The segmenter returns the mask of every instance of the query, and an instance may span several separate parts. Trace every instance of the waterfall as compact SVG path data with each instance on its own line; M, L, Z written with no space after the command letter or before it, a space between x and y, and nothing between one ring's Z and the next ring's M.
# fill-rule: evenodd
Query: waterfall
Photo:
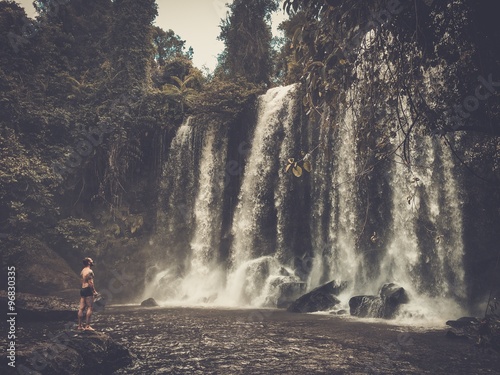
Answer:
M158 258L163 259L162 265L154 264L151 271L154 275L147 282L144 295L154 295L161 300L183 301L196 303L215 298L217 291L224 283L223 274L220 270L217 250L220 245L220 234L222 223L222 214L224 187L224 172L219 166L224 165L227 148L227 138L224 128L215 123L201 124L189 117L179 128L171 144L168 160L164 167L161 189L158 233L155 245Z
M369 157L360 152L363 129L356 116L366 105L355 90L346 90L346 104L339 104L336 113L325 110L317 123L302 121L296 85L272 88L258 98L256 122L248 131L249 152L245 154L243 173L230 200L224 168L231 163L228 126L194 117L185 120L172 141L164 168L159 203L157 232L152 241L155 247L144 295L168 303L205 303L228 306L276 306L330 280L347 282L348 287L340 297L343 307L353 295L376 294L383 283L394 282L404 287L411 296L411 303L401 311L408 316L429 315L434 305L451 312L459 309L457 303L465 298L460 185L460 177L449 148L430 136L414 135L410 143L410 164L395 152L381 162L368 163ZM301 151L310 152L313 170L297 178L284 169L289 158L300 159ZM389 123L394 120L395 111L380 114L378 121ZM396 148L402 139L392 138L392 147ZM226 250L222 250L222 238L228 243ZM223 228L224 220L228 221L228 228Z
M356 282L361 277L362 257L355 251L356 234L360 219L357 214L356 189L356 183L359 170L357 161L356 130L354 108L345 108L345 114L338 125L332 123L334 119L328 116L322 120L321 129L328 129L336 125L336 131L324 134L321 141L334 150L333 155L320 155L316 163L317 167L313 182L316 187L319 197L315 201L315 215L312 220L312 231L317 234L312 238L324 238L314 245L313 268L309 278L309 284L316 285L333 279Z
M236 267L258 255L265 255L271 253L277 242L276 238L273 212L275 208L273 187L280 176L279 171L283 161L279 159L280 153L280 148L285 132L293 121L293 109L294 103L292 94L295 86L273 88L260 98L259 107L259 113L243 180L235 213L232 231L234 238L232 255L233 265Z
M278 259L286 256L283 248L286 220L283 216L285 195L288 190L283 181L290 177L283 174L285 155L291 156L294 148L295 105L294 95L295 85L270 89L265 95L260 97L258 117L235 211L232 230L233 242L231 257L231 266L228 277L227 288L221 301L231 304L246 304L255 305L257 300L262 304L274 293L269 283L292 283L301 281L293 275L293 271L280 264Z
M220 169L224 162L227 146L227 139L224 134L217 133L215 127L211 127L205 132L202 148L201 157L199 165L199 182L194 207L194 214L193 233L190 245L191 258L187 273L181 283L181 295L195 301L215 298L217 291L223 283L223 276L219 270L217 252L213 249L218 249L220 244L220 235L222 220L222 208L224 181L224 175ZM217 135L221 144L217 145L216 140Z
M349 286L340 297L346 307L349 298L354 295L377 295L383 283L394 282L404 287L412 298L400 314L414 317L421 316L431 317L437 311L458 315L463 313L459 305L465 298L462 228L462 208L460 188L460 178L450 149L437 139L415 133L410 140L410 164L403 159L400 152L395 152L384 162L370 162L376 169L369 171L370 164L361 158L360 138L368 129L360 124L355 114L370 106L371 87L375 82L361 80L358 87L345 90L346 104L340 102L335 113L324 111L317 137L328 151L317 156L315 162L317 166L312 182L313 201L310 222L313 252L308 282L310 288L333 279L348 282ZM396 111L373 108L377 121L372 125L397 123ZM409 118L410 111L403 96L400 111ZM393 138L391 148L396 150L403 139ZM381 77L390 63L378 65ZM425 83L428 90L432 90L432 80L428 79ZM366 173L368 182L361 184ZM363 65L359 70L371 68ZM367 227L378 228L372 232ZM381 92L389 97L389 92Z
M395 159L392 172L393 235L382 263L381 274L406 287L415 302L406 309L413 316L432 314L436 308L459 314L461 310L456 302L465 299L463 257L461 201L451 151L437 140L417 136L412 145L414 164L410 167ZM425 148L426 153L419 153L419 147Z

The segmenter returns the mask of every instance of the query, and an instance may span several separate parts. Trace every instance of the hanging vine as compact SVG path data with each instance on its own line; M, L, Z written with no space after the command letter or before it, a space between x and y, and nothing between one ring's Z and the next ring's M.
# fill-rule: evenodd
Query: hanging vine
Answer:
M407 164L411 164L411 142L413 134L430 135L440 135L461 131L500 136L500 96L488 95L488 101L481 101L472 95L477 90L482 93L495 84L493 78L487 79L489 72L497 71L500 60L498 50L481 40L485 38L492 40L500 35L498 26L474 26L488 16L488 4L478 5L468 0L433 2L403 0L399 1L372 1L310 0L285 0L283 9L301 22L296 23L291 44L295 61L303 67L301 79L305 89L303 103L309 115L317 113L328 107L337 109L340 104L346 102L346 92L365 82L393 94L389 100L375 92L370 94L371 107L387 110L396 110L397 125L378 123L376 116L369 112L357 113L361 130L367 134L374 126L382 149L386 144L382 140L400 133L403 138L402 156ZM383 157L391 152L387 148L379 154ZM487 110L475 111L477 106L482 106ZM457 118L457 107L463 117Z

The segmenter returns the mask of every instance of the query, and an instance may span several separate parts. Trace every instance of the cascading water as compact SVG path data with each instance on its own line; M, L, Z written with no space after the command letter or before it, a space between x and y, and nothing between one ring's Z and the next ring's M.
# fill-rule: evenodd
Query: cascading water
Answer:
M245 172L242 183L232 227L233 241L231 256L231 268L228 276L227 289L220 301L232 304L263 304L279 291L279 284L300 282L298 278L293 275L293 271L281 265L279 261L286 256L283 246L285 242L284 235L287 218L283 217L284 203L288 189L283 180L287 179L283 174L283 155L290 155L294 148L295 102L294 97L295 85L271 89L259 99L259 113Z
M313 207L310 221L313 247L312 266L308 281L309 287L334 279L348 282L349 286L340 297L346 307L349 298L354 295L377 295L383 284L393 282L403 286L411 297L410 303L401 309L401 315L430 317L437 311L445 311L451 315L463 314L457 302L465 300L462 229L462 212L459 179L450 149L432 137L414 134L409 144L411 163L406 162L399 152L393 152L388 160L367 162L368 158L360 157L366 144L360 143L361 134L371 130L360 125L356 115L367 109L371 111L374 121L386 127L390 124L397 124L396 113L380 112L378 108L370 108L372 91L375 82L361 79L357 87L348 89L345 94L347 104L340 103L336 115L324 111L318 138L332 154L318 155L315 162L317 166L313 180ZM371 68L368 59L361 59L357 74L361 77ZM384 62L377 66L381 78L390 68L390 63ZM400 112L409 117L409 109L402 97ZM392 149L396 151L403 140L393 137ZM362 176L369 174L368 180L377 181L361 184ZM429 78L425 83L427 90L432 91L432 82ZM368 225L378 230L366 234ZM375 131L371 136L377 140Z
M155 262L151 269L152 277L147 283L145 294L157 295L160 300L182 300L200 302L214 297L214 292L223 285L223 275L218 268L218 251L212 251L220 246L220 235L222 220L222 205L224 190L224 174L219 166L224 165L227 146L227 139L224 129L216 124L193 124L191 116L182 124L172 142L167 162L165 166L162 180L166 183L161 187L164 194L160 198L159 223L158 234L155 240L161 262Z
M455 302L465 299L463 262L462 221L459 190L456 177L453 172L455 168L450 150L435 140L419 137L412 146L414 151L412 155L414 161L411 168L400 162L394 162L392 177L393 195L393 235L388 245L388 249L381 263L381 275L402 285L411 293L414 302L405 309L411 316L428 315L439 310L459 314L461 309ZM423 147L427 152L418 154L418 147Z
M220 235L222 219L222 208L224 181L224 175L220 169L220 165L224 165L224 158L227 147L227 138L223 135L216 133L215 127L210 127L205 134L199 168L199 184L194 206L194 229L190 246L190 262L186 275L182 281L180 291L182 296L186 296L190 299L196 301L215 297L215 293L224 281L218 267L218 253L212 249L218 249L220 245ZM216 136L221 144L216 145Z
M318 126L302 121L298 104L296 86L272 88L259 98L257 120L248 140L250 151L246 156L244 173L238 187L237 202L223 209L227 186L224 180L224 167L228 162L228 135L224 126L192 124L199 120L189 120L181 126L172 142L164 174L163 195L160 199L159 226L155 242L159 252L143 295L165 301L240 306L277 306L285 293L292 297L333 279L347 282L348 287L340 297L344 307L352 295L376 294L383 283L396 282L410 293L411 301L401 312L410 315L429 314L431 305L440 300L448 311L458 308L450 301L464 298L463 250L459 183L450 151L437 140L417 135L410 144L412 164L406 164L396 152L383 163L376 163L376 175L360 156L359 124L356 115L364 106L353 91L347 91L349 105L341 106L336 114L325 112ZM311 151L313 171L298 178L284 171L285 162L291 157L300 158L300 150ZM231 218L229 253L221 252L222 222L225 216ZM378 120L390 122L394 113L387 113ZM368 183L362 184L362 177L370 173Z
M274 252L274 248L279 241L275 233L267 233L276 229L272 222L274 218L274 187L279 177L279 172L282 161L280 157L280 145L290 124L294 121L293 112L294 101L291 95L294 86L283 88L276 88L269 90L267 94L260 98L259 114L250 152L235 212L232 232L234 237L232 255L233 266L237 267L246 261L261 255L269 254Z
M289 266L283 263L284 258L290 256L284 246L289 240L285 239L289 224L285 206L291 200L286 180L291 178L283 173L283 157L291 155L296 147L295 133L300 124L296 125L295 85L270 90L259 99L259 113L236 206L232 226L232 244L228 260L219 259L224 185L224 170L227 145L213 147L215 130L201 130L190 125L191 119L180 127L172 143L170 153L175 163L167 160L168 170L164 178L186 183L165 183L168 204L160 203L160 217L170 218L163 221L168 235L158 236L155 241L174 261L168 266L154 266L155 275L147 283L144 295L154 296L160 300L182 301L186 303L200 303L209 301L224 305L276 305L280 293L286 290L288 294L294 288L303 291L304 285ZM172 242L169 235L176 239L175 226L168 212L176 209L175 204L183 196L190 197L182 205L186 217L183 224L176 225L178 229L183 229L187 221L192 231L184 231L181 240ZM195 171L186 171L186 161L198 161L194 166ZM188 177L189 173L199 177L197 185ZM217 134L217 138L226 139L225 135ZM203 139L198 142L192 140Z

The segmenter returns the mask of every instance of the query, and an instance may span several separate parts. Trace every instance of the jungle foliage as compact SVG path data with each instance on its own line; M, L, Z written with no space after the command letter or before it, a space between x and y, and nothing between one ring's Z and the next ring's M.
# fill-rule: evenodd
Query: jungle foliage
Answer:
M271 51L271 45L272 33L269 25L271 14L278 9L278 0L256 0L252 1L236 0L229 5L230 11L228 17L222 22L219 39L225 43L225 49L222 54L219 68L227 77L232 78L240 76L252 83L259 84L269 84L272 70Z
M469 173L493 186L497 186L500 179L500 75L500 50L495 42L500 36L500 27L492 15L497 5L494 1L436 1L380 0L368 2L360 0L347 1L327 0L286 0L282 7L291 17L282 27L288 37L287 46L292 52L281 57L280 64L288 83L299 78L305 88L304 103L310 116L339 112L353 100L347 94L366 99L356 114L359 135L378 161L398 152L407 165L411 165L411 142L415 134L434 137L447 144ZM397 114L395 122L381 124L377 121L384 114L395 110ZM390 99L376 92L392 93ZM370 87L371 92L362 92L362 87ZM396 139L399 143L395 148L390 146Z
M27 17L24 11L15 1L0 1L0 150L2 157L0 165L0 228L2 247L17 243L25 233L33 233L63 253L72 251L96 253L96 235L102 248L105 239L133 238L152 228L158 172L173 134L186 116L197 111L222 113L228 121L235 118L245 105L249 105L262 90L244 77L227 79L205 75L192 65L193 50L172 30L165 31L152 25L158 10L154 0L37 0L35 4L39 14L34 20ZM261 24L264 33L268 32L267 25Z

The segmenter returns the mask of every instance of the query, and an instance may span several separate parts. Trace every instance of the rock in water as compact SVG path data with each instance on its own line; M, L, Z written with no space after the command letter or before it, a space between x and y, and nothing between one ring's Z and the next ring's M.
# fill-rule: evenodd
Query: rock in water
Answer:
M365 295L352 297L349 302L350 312L351 315L359 317L371 317L389 319L394 318L401 304L409 303L409 299L405 289L393 283L383 284L380 290L379 296Z
M349 300L350 314L354 316L361 317L382 317L383 313L383 302L381 298L377 296L367 295L360 296L354 296Z
M380 291L380 297L387 303L396 305L408 303L409 299L404 288L397 285L393 283L389 283L383 285Z
M276 303L273 307L283 308L287 308L289 306L305 291L306 287L306 283L303 282L290 281L281 283L277 286L278 292L278 297Z
M66 374L70 375L81 374L109 374L132 363L132 357L128 349L115 341L107 334L90 331L84 331L77 333L68 330L60 333L50 338L50 342L43 342L26 351L18 352L16 366L20 374Z
M303 313L321 311L329 310L341 302L335 297L334 293L338 295L346 286L346 283L339 283L335 281L331 281L314 289L310 292L305 294L292 303L286 310L290 312Z
M380 296L384 303L384 309L382 318L389 319L394 318L401 304L405 304L409 302L409 298L404 288L396 284L392 283L388 283L383 285L380 291Z
M462 317L456 320L448 320L445 325L448 325L454 328L460 329L476 325L480 323L478 319L474 317Z
M160 305L154 300L156 299L153 298L149 298L141 302L141 306L146 307L155 307Z

